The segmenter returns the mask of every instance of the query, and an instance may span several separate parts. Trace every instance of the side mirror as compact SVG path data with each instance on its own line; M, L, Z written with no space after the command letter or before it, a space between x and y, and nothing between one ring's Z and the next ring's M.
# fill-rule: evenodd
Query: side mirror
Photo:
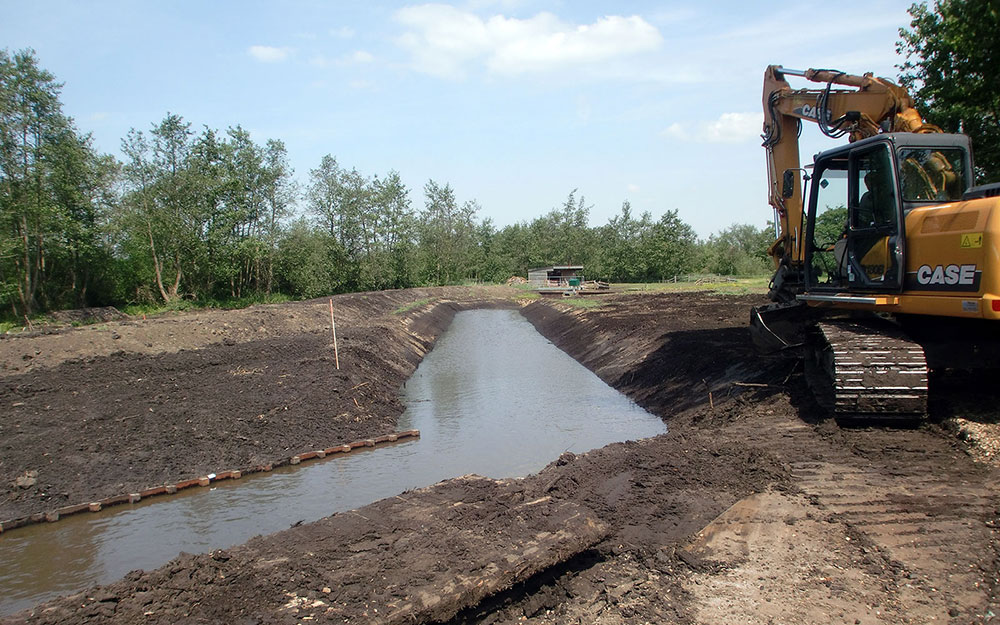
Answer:
M782 193L782 197L787 199L792 197L794 193L795 177L795 169L788 169L783 172Z

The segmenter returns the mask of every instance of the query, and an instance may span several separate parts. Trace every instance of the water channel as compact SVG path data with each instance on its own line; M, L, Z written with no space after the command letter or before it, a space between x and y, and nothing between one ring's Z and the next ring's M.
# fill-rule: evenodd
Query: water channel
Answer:
M580 453L617 441L655 436L666 431L662 421L634 404L541 336L516 310L478 310L459 313L402 390L407 409L400 421L400 429L420 429L421 437L389 446L337 456L234 481L220 482L209 489L191 489L172 496L65 518L54 524L34 525L0 535L0 614L10 614L56 596L76 592L95 584L112 582L134 569L155 569L183 551L196 554L241 543L254 536L282 530L299 521L310 521L452 477L472 473L496 478L522 476L538 471L565 451Z

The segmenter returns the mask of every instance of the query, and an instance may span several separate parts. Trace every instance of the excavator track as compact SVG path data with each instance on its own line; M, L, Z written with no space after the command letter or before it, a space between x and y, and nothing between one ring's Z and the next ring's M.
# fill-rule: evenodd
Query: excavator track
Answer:
M922 419L927 415L928 371L923 349L897 328L889 324L833 320L817 323L806 362L808 380L820 404L829 410L839 421L912 421Z

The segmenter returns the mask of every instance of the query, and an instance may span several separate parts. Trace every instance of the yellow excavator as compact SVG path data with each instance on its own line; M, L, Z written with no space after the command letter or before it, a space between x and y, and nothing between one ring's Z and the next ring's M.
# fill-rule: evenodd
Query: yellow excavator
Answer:
M887 79L823 69L793 70L774 65L766 69L763 88L764 132L769 190L778 236L768 251L775 264L769 295L774 304L753 309L750 326L755 343L765 350L796 350L804 353L806 377L820 404L842 419L919 420L927 415L929 371L940 369L1000 368L1000 184L975 186L972 149L968 136L948 133L923 121L907 91ZM848 137L849 143L817 154L809 167L800 167L798 142L803 121L814 123L828 138ZM786 79L791 76L821 84L817 89L792 89Z

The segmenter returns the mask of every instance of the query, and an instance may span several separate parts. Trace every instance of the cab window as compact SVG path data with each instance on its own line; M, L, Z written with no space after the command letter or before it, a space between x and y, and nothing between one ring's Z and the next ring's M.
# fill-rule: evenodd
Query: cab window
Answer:
M852 228L857 229L880 228L893 224L896 218L896 195L890 155L887 149L874 149L857 157L857 167L853 173L855 179L852 185L855 195L854 205L858 208L852 212Z
M965 151L957 148L902 148L899 152L900 171L903 200L908 202L921 201L958 201L967 187L965 164Z
M847 207L849 194L848 175L848 163L846 159L827 161L814 177L817 182L814 190L816 201L813 225L810 268L811 286L840 286L846 275L844 249L847 226Z

